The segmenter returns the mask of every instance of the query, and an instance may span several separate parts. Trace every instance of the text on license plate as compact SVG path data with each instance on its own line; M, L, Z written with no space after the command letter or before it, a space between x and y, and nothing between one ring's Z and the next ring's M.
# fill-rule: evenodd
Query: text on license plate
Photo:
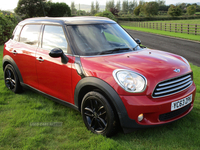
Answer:
M187 97L177 101L171 103L171 111L181 108L192 102L192 94Z

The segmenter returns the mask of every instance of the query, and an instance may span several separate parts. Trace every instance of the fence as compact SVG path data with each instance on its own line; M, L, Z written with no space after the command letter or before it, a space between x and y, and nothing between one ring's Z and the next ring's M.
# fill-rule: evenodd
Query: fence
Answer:
M119 21L120 26L121 25L130 26L146 28L154 29L159 30L172 32L181 33L185 33L189 34L200 35L200 24L187 24L173 23L151 22L139 22L123 21Z

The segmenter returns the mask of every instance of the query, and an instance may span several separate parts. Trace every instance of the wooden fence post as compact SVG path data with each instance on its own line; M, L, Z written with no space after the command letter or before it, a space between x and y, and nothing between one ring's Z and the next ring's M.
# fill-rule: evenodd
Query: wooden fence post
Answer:
M195 26L195 35L197 35L197 23Z
M170 33L171 31L171 22L170 24Z
M177 31L177 24L175 24L175 34Z
M182 23L181 25L181 34L182 32Z
M188 25L188 35L189 33L189 23Z
M162 23L160 23L160 30L162 30Z
M166 22L165 24L165 32L166 30Z

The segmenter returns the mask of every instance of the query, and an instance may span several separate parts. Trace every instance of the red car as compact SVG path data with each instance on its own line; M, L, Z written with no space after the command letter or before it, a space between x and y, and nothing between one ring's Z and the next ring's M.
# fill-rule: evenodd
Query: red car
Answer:
M27 87L39 92L58 102L71 107L81 112L85 124L88 129L95 133L110 136L116 132L118 125L122 127L123 131L127 133L135 129L160 125L168 123L179 119L185 116L192 110L196 89L193 79L193 74L189 64L185 58L171 53L145 48L141 46L140 40L132 38L128 33L115 22L109 19L100 17L78 17L50 18L46 17L44 18L37 18L27 19L19 23L15 29L12 37L9 41L5 43L3 55L3 65L5 84L9 89L16 93L21 92L23 87Z

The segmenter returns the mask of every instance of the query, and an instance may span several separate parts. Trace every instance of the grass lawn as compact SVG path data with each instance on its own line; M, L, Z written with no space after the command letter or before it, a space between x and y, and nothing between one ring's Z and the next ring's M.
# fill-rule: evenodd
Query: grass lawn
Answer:
M161 150L174 149L180 150L199 149L200 145L200 80L199 76L200 72L200 67L192 65L191 66L194 73L194 81L197 87L197 92L193 110L189 115L175 122L159 127L139 130L129 134L123 134L121 130L117 135L111 138L107 138L100 135L96 135L89 132L86 128L82 120L81 114L74 110L56 103L38 94L28 90L26 90L21 94L15 94L6 88L4 84L2 65L0 65L0 139L0 150L17 149L76 149L100 149L104 150L109 149L119 150L138 149L157 149ZM42 127L29 125L34 122L63 122L62 126L56 127L44 126ZM0 62L2 64L3 46L0 46Z
M151 33L163 35L168 36L180 38L191 40L198 41L200 41L200 35L194 35L190 34L178 33L166 31L156 30L157 29L152 29L137 27L126 26L122 25L123 28L128 29L139 31Z

